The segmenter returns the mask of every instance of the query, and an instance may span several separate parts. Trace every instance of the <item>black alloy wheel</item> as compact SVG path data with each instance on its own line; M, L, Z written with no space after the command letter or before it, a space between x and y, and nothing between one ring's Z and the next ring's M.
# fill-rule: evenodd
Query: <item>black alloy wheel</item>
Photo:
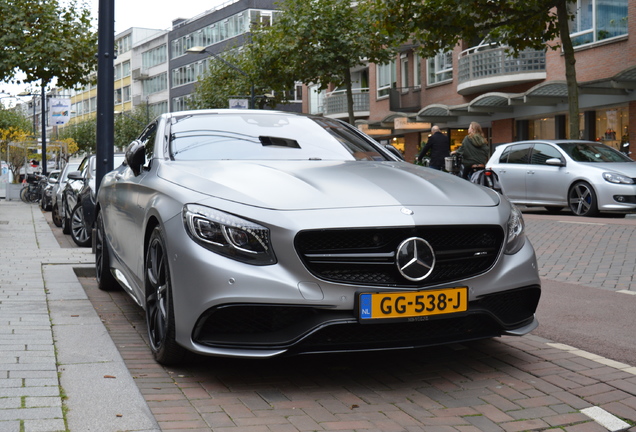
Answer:
M577 216L586 216L590 217L595 216L599 213L597 203L596 195L592 187L587 182L576 182L570 189L568 195L568 201L570 210Z
M105 234L102 214L100 212L97 217L96 223L95 240L95 252L96 278L99 290L110 291L120 289L120 286L114 277L110 270L110 258L108 246L105 238Z
M92 235L91 231L86 227L83 209L83 207L79 204L75 206L72 212L70 222L71 237L76 244L81 247L86 247L91 246L92 242Z
M145 263L146 320L151 350L156 361L161 364L168 365L180 363L185 359L186 350L177 343L175 337L175 323L169 265L163 234L161 227L155 227L151 235L148 246Z

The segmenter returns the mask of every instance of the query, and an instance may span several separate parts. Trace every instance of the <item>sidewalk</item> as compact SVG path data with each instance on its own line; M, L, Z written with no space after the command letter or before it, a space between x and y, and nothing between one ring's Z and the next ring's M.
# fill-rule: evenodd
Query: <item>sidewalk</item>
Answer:
M39 207L16 201L0 200L0 377L0 432L48 432L69 430L73 432L160 431L159 427L104 326L77 279L74 269L92 273L94 261L90 248L60 248Z

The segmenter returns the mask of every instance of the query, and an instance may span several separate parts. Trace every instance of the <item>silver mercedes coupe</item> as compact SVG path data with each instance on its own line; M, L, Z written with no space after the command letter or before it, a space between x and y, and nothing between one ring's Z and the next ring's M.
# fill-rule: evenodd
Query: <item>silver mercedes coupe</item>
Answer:
M161 114L126 150L126 162L104 177L98 192L96 234L96 273L100 290L123 288L145 311L151 350L159 364L179 364L190 352L214 356L262 358L293 354L401 349L528 333L538 326L535 314L541 291L534 249L525 236L521 212L497 192L443 172L407 163L393 152L344 122L322 117L262 110L203 110Z

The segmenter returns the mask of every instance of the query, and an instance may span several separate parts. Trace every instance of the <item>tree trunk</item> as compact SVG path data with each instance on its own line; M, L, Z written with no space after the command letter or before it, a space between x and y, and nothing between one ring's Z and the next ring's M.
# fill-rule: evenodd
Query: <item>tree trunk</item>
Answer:
M345 77L346 95L347 101L348 121L350 125L355 125L354 104L352 89L352 80L350 68L346 68L345 73Z
M580 139L579 114L579 96L575 65L576 61L570 34L567 4L567 0L559 0L557 3L557 10L558 24L561 41L561 46L563 51L565 62L565 71L568 94L569 134L570 139Z

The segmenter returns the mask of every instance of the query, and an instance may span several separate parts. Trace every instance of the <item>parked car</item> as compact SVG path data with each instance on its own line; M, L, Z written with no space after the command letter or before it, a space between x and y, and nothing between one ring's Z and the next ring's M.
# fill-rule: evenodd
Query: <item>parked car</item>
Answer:
M54 223L57 227L62 227L62 218L60 214L61 200L62 194L65 188L68 178L68 173L77 170L80 162L67 162L63 169L62 169L57 182L53 187L52 196L52 219Z
M498 193L443 172L406 163L354 127L335 119L261 110L204 110L162 114L126 150L126 163L105 176L98 192L95 238L96 274L100 290L124 288L145 310L150 346L156 360L163 364L178 363L191 351L207 355L260 358L303 353L400 349L508 335L525 335L538 325L535 314L541 291L534 250L524 233L522 213Z
M58 181L61 171L59 170L52 170L42 181L41 192L42 190L42 195L40 199L40 206L42 210L47 211L51 211L52 207L52 198L53 190Z
M486 167L491 169L498 175L501 186L508 199L514 203L530 206L542 206L551 212L559 212L566 206L577 216L594 216L601 212L630 213L636 211L636 163L623 153L601 143L588 141L568 140L536 140L516 142L497 146Z
M65 234L70 234L72 239L78 246L87 247L92 245L92 232L95 220L95 203L96 199L95 194L96 158L95 154L84 158L78 167L76 171L69 172L66 186L62 194L62 229ZM114 156L113 162L115 167L121 164L124 160L124 154L117 153Z

